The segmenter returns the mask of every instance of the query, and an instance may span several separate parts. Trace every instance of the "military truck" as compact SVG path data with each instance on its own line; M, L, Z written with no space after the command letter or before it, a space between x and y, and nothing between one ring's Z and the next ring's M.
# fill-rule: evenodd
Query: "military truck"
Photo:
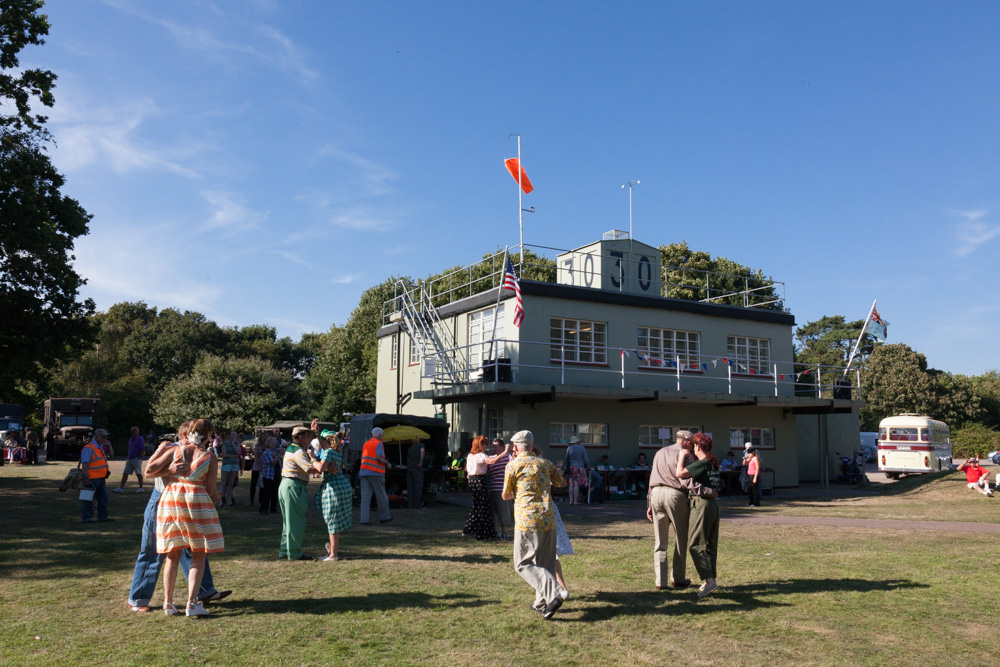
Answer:
M81 450L93 437L94 429L100 424L100 400L92 398L48 398L44 405L44 422L43 439L47 442L50 432L54 438L53 451L53 458L75 459L79 457Z
M10 432L16 432L21 433L24 429L24 409L21 405L7 404L0 404L0 443L4 442Z

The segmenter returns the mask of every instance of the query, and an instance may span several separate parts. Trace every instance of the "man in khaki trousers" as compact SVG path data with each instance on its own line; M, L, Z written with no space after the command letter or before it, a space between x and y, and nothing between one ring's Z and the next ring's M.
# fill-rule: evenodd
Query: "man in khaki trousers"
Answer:
M675 443L659 450L653 460L647 499L647 518L653 523L655 540L654 555L655 586L657 590L672 588L684 588L690 585L690 579L685 577L686 569L689 513L689 494L713 498L717 496L715 490L687 479L679 479L676 474L679 460L691 450L693 434L685 429L676 433ZM667 575L667 545L671 525L674 529L674 546L669 579Z
M517 457L510 462L506 469L502 496L503 500L515 500L515 528L513 561L517 572L536 592L532 609L541 613L546 620L550 619L562 604L559 585L555 577L556 555L555 513L552 505L551 486L565 486L561 471L551 462L533 454L533 434L529 431L520 431L510 439L517 449Z

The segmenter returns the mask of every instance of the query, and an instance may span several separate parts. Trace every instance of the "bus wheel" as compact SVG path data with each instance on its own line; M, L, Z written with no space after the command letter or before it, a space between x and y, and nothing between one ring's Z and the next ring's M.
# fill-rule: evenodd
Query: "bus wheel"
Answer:
M898 472L893 473L887 472L886 471L885 475L888 479L897 480L899 479L900 475Z

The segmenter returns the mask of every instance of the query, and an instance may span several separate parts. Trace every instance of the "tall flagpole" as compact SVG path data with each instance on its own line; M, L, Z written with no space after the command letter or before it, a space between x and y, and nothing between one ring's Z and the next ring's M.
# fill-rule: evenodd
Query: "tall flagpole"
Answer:
M490 350L490 356L492 357L493 353L500 301L505 290L506 276L506 270L508 257L509 247L505 246L501 273L500 284L496 304L494 309L493 322L493 330L491 335Z
M523 224L523 213L522 198L523 194L522 175L524 172L521 160L521 135L517 133L518 155L518 187L519 201L518 205L519 213L519 233L520 237L519 254L519 259L521 275L523 276L524 272L524 263Z
M629 192L629 227L630 249L630 254L634 255L634 251L632 243L633 236L632 225L632 190L634 185L638 185L640 182L637 178L634 182L630 181L620 187L623 189L628 186Z
M858 339L853 348L843 372L841 379L845 378L847 373L850 368L851 364L863 338L866 334L867 326L875 310L877 302L877 299L875 299L865 321Z

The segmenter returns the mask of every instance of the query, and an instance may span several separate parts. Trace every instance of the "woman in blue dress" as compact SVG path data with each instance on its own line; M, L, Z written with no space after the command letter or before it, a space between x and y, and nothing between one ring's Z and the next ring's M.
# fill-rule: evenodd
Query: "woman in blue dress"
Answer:
M341 450L343 434L324 429L320 435L319 441L322 449L322 462L323 482L316 496L316 504L321 510L327 525L329 534L328 555L323 561L336 561L340 559L338 553L340 532L352 527L352 491L349 479L344 475Z

